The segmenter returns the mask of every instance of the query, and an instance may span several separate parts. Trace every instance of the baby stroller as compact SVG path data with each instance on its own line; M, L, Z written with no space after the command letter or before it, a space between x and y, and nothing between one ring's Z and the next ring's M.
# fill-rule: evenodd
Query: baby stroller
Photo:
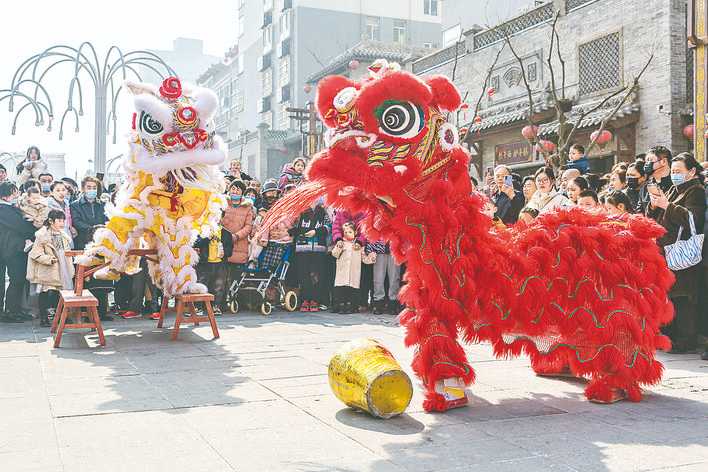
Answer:
M267 316L271 314L274 304L273 300L268 300L267 294L269 289L277 289L278 297L278 304L291 313L298 308L298 297L296 292L291 290L286 292L284 284L290 264L289 260L293 252L291 244L286 247L280 248L274 248L275 253L269 248L264 249L259 256L255 267L250 266L246 268L239 279L234 280L229 288L226 301L232 313L237 313L239 309L239 291L249 291L256 294L260 303L260 311L262 315Z

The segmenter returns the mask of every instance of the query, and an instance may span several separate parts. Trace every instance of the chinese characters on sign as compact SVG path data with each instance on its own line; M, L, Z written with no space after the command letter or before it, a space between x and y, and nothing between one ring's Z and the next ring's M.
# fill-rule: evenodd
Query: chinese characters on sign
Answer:
M530 162L532 159L531 145L526 141L513 142L515 143L502 144L495 146L495 164L498 165L502 164L506 165Z

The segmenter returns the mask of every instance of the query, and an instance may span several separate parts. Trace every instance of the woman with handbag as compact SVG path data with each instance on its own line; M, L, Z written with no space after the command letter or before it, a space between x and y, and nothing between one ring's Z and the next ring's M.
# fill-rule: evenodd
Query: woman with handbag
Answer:
M669 294L675 309L674 321L664 330L673 342L672 353L681 353L694 350L697 346L698 316L697 300L702 272L700 263L702 259L703 231L706 206L706 201L701 166L690 153L683 153L673 158L671 168L672 187L664 194L658 186L648 186L650 204L647 210L647 216L653 218L667 230L666 234L656 241L664 250L668 265L676 277L676 281Z

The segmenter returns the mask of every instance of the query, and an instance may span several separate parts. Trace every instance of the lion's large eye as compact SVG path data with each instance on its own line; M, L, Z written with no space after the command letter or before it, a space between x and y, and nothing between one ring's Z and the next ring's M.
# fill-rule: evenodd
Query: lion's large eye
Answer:
M421 107L413 103L405 101L395 101L386 101L375 110L381 132L390 136L398 138L407 139L416 137L424 128L424 113Z
M151 134L159 134L163 132L163 127L161 123L154 119L153 119L151 115L143 111L142 111L140 115L139 125L141 131Z

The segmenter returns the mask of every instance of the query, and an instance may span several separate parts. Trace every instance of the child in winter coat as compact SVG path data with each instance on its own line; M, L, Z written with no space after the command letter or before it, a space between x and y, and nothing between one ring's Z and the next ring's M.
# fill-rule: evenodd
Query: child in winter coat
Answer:
M288 184L300 185L304 178L304 172L306 165L306 159L303 157L296 157L292 163L284 165L282 173L278 182L278 189L282 192Z
M72 249L72 241L64 230L65 226L65 215L60 210L51 210L44 226L35 233L35 242L28 256L27 279L32 284L36 284L39 295L39 312L40 326L49 327L48 310L57 305L59 291L63 289L68 290L72 288L74 271L73 266L67 259L65 252Z
M355 223L347 222L342 227L342 239L338 241L332 251L332 255L337 259L336 266L336 273L334 287L335 313L349 314L357 311L359 299L358 293L360 285L362 263L367 264L374 264L376 260L376 253L365 254L363 248L356 240L357 236Z
M18 202L18 206L27 221L31 222L37 229L42 228L47 218L49 212L49 208L46 201L41 195L39 189L35 186L28 188L25 194L21 196Z

